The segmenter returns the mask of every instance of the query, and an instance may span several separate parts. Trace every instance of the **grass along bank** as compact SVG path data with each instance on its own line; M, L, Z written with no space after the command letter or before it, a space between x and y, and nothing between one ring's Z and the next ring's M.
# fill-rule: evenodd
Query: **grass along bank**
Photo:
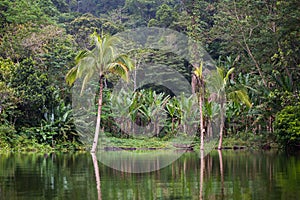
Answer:
M111 150L146 150L169 149L177 149L181 147L192 147L192 149L196 151L199 150L200 144L199 138L195 138L194 141L174 140L169 140L165 138L159 138L155 137L151 138L124 138L110 137L106 137L98 144L98 149ZM66 142L62 142L52 145L44 143L39 143L36 139L27 138L26 136L18 135L9 140L7 139L1 138L0 143L0 152L5 152L9 151L18 152L59 152L82 151L89 151L89 147L80 143L75 141L73 142L68 141ZM223 144L224 149L240 149L241 146L244 149L261 149L278 148L278 145L272 140L268 139L262 135L258 135L249 137L245 134L241 134L238 136L228 136L224 137ZM210 141L210 144L206 143L209 148L213 148L217 147L218 138L214 139L216 140ZM177 146L173 144L177 144Z

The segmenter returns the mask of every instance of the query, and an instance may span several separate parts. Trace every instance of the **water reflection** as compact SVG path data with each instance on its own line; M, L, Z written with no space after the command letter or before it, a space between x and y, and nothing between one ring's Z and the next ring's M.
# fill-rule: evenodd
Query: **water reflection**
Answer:
M95 173L97 193L98 200L102 200L101 187L100 172L99 173L98 161L97 157L95 153L91 153L93 162L94 171Z
M220 150L218 150L219 162L220 170L221 186L221 199L225 198L224 197L224 177L223 162L222 151Z
M0 200L15 199L37 199L41 200L46 199L69 199L86 199L87 196L94 196L96 186L92 167L91 157L86 154L82 154L78 153L74 154L36 154L33 153L29 154L0 154Z
M283 153L271 152L225 151L214 151L204 158L199 153L191 152L186 153L179 159L160 170L146 173L129 173L116 170L94 161L98 158L88 153L58 154L0 154L0 199L28 199L32 200L37 199L107 199L297 199L300 194L300 155L287 155Z
M199 199L202 200L203 200L203 188L204 180L203 182L204 176L205 163L204 154L204 150L200 150L200 184Z
M186 152L186 150L169 150L135 151L105 151L103 150L96 153L99 161L109 167L120 171L132 173L142 173L156 171L167 166L172 163L179 158L182 154Z

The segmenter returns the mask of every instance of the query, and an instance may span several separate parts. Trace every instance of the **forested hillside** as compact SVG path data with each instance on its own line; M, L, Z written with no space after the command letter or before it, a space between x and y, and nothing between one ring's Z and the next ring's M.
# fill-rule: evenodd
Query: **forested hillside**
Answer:
M66 84L65 76L70 69L76 65L75 58L80 49L91 48L88 37L94 32L113 35L136 27L156 27L169 28L188 35L201 43L204 48L216 61L218 66L227 72L231 67L235 69L229 78L225 91L235 97L230 91L242 88L249 96L252 106L247 106L236 101L228 102L226 108L225 135L245 139L255 138L255 141L267 144L275 141L286 146L300 144L300 55L300 1L296 0L283 1L251 0L231 1L201 0L71 0L0 0L0 148L25 147L31 145L39 147L40 144L48 144L52 147L57 146L78 146L78 133L73 123L71 87ZM106 132L117 137L128 137L114 127L109 108L105 103L109 101L111 80L107 78L108 83L104 89L104 110L102 116L102 126ZM170 125L158 137L164 137L174 132L176 115L167 109ZM173 61L174 66L185 71L187 79L191 80L191 64ZM160 95L147 90L140 90L146 96ZM151 104L151 99L145 97L142 101L146 104ZM169 103L176 107L179 103L172 99ZM138 119L143 124L147 117L143 116ZM156 56L157 60L168 54ZM164 103L163 97L159 97Z

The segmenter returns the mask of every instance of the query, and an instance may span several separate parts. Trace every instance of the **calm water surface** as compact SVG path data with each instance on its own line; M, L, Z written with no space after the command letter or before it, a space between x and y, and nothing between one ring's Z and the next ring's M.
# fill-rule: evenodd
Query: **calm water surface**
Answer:
M121 172L108 167L99 162L100 180L100 190L98 194L93 164L91 155L87 153L49 154L50 155L33 153L23 154L0 154L0 200L22 199L26 200L61 199L83 200L88 199L99 199L101 195L102 200L111 199L223 199L300 199L300 154L289 155L285 153L269 152L225 151L213 151L203 159L199 159L199 154L192 152L186 153L170 165L158 171L135 174Z

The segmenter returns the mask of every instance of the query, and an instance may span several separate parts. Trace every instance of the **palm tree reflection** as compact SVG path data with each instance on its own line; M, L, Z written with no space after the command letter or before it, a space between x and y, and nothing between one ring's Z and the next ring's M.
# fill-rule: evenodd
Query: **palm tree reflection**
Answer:
M98 161L95 153L91 153L93 162L94 169L96 181L96 185L97 189L98 200L102 200L101 187L100 176L98 164Z
M202 200L203 200L203 187L204 171L205 165L204 154L204 150L200 150L200 184L199 199Z
M222 154L222 150L218 150L219 158L220 169L221 183L221 199L225 198L224 197L224 174L223 165Z

